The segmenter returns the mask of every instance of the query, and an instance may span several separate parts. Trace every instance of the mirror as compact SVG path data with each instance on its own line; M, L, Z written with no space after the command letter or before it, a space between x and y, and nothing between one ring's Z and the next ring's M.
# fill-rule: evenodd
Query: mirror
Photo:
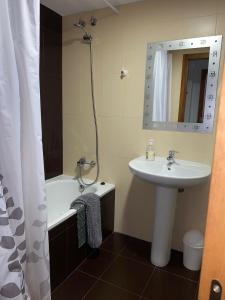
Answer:
M214 113L215 109L218 76L222 36L211 36L211 37L187 39L148 44L147 51L145 93L144 108L143 129L174 130L206 132L211 132L213 128Z

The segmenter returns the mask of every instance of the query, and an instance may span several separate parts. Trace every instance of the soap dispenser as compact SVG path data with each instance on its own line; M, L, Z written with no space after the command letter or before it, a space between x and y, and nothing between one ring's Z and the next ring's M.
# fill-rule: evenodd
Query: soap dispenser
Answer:
M151 138L150 138L146 146L146 160L154 161L155 159L155 155L154 144L154 140Z

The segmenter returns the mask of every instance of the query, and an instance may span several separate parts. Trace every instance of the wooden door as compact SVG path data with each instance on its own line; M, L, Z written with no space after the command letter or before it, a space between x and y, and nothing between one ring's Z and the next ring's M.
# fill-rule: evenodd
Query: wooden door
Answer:
M225 300L225 66L224 68L223 79L217 127L216 139L213 165L209 199L209 203L206 227L205 242L202 267L198 300L220 299ZM211 284L212 280L218 280L222 287L222 293L221 298L210 298Z
M183 57L182 68L181 81L180 98L179 103L178 122L184 122L185 116L186 101L187 101L188 86L189 72L189 65L190 61L194 61L205 60L208 62L209 58L209 53L196 53L194 54L184 54ZM206 76L202 78L200 83L201 85L203 84L202 88L202 92L200 87L199 103L199 107L202 111L198 112L198 116L204 113L204 105L201 104L204 102L205 94L204 95L205 90L204 85L206 83L207 79L207 77L208 69L204 71ZM197 122L200 123L203 121L198 118ZM204 80L205 78L205 82L201 82Z

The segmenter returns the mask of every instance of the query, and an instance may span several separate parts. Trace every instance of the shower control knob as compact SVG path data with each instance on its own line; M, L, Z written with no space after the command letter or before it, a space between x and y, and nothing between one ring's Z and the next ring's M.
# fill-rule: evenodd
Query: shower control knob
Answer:
M91 161L90 164L91 167L95 167L96 163L95 161Z
M84 157L80 158L77 162L77 166L84 166L86 163L86 159Z

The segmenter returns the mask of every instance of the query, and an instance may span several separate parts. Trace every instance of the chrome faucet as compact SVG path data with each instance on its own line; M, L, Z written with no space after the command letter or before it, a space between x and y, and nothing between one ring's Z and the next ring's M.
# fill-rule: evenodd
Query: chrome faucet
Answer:
M177 151L173 150L169 150L169 154L167 158L168 163L167 164L168 168L169 167L174 164L176 164L175 157L176 153L179 153Z
M96 162L94 161L89 161L91 162L85 161L87 160L83 157L81 158L77 161L77 166L82 167L85 165L90 165L90 167L94 167L96 164Z

